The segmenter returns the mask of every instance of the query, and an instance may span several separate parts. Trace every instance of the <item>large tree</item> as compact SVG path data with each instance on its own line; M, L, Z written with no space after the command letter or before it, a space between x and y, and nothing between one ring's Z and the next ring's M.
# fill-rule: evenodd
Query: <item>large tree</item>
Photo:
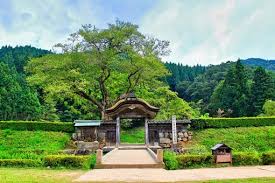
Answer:
M104 118L105 110L113 104L118 99L120 95L131 91L142 90L154 91L156 88L166 86L161 80L168 72L159 58L168 53L168 42L145 36L138 31L138 26L128 23L118 21L114 24L109 24L106 29L98 29L90 25L83 26L77 33L72 34L67 43L63 44L57 44L56 47L61 48L63 52L62 54L49 55L31 60L26 69L31 75L27 80L32 84L43 88L44 93L48 96L58 96L58 98L77 98L88 101L94 105L101 113L101 117Z
M262 67L258 67L254 72L253 85L252 83L251 94L251 100L250 102L251 106L250 111L251 115L258 115L262 113L263 112L262 109L264 104L267 99L272 99L274 95L274 84L272 80L272 78Z

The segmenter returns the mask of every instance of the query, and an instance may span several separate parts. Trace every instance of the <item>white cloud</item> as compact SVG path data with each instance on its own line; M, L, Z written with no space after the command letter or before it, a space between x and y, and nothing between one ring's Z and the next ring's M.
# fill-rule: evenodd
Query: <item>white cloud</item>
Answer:
M154 35L161 39L170 40L172 53L163 59L167 61L179 62L190 65L199 64L207 65L210 64L217 64L223 61L232 60L239 58L257 57L268 58L275 58L274 46L275 37L271 36L275 27L274 19L275 15L272 9L275 5L275 1L265 1L261 2L257 1L245 0L239 1L235 0L213 1L189 1L173 0L169 1L162 1L147 13L142 20L141 27L144 32Z
M99 11L103 11L95 4L87 0L77 1L73 1L73 3L69 3L65 0L56 1L56 0L39 1L27 0L13 0L11 3L12 18L8 25L0 24L0 45L10 45L14 46L19 45L31 45L47 49L51 49L55 43L62 42L67 38L69 34L78 30L82 24L92 23L93 24L100 24L98 17L96 15Z

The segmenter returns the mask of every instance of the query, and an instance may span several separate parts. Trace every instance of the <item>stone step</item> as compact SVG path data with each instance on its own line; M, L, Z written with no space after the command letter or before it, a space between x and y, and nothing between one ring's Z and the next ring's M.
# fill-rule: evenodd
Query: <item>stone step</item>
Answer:
M97 169L111 169L128 168L164 168L164 164L156 163L154 164L98 164L94 167Z

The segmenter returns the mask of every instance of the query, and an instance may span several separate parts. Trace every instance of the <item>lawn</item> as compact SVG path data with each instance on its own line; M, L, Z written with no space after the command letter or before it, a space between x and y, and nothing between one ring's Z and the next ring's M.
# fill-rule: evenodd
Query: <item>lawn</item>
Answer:
M139 128L126 129L122 129L120 137L121 143L125 143L138 144L145 144L145 136L144 127L137 127Z
M211 147L216 144L221 142L226 144L233 148L233 151L250 152L252 151L257 152L263 152L275 149L275 126L270 126L268 127L246 127L218 129L207 129L199 131L195 131L192 142L190 143L188 147L193 148L193 153L205 152L209 152Z
M16 131L7 129L5 130L0 130L0 159L39 159L44 156L48 154L54 154L63 149L69 141L70 138L68 134L59 132L34 131Z
M70 182L86 172L87 171L81 170L56 170L40 169L36 169L16 168L0 168L0 181L1 183L10 182L25 182L42 183L46 182L49 183L65 183Z

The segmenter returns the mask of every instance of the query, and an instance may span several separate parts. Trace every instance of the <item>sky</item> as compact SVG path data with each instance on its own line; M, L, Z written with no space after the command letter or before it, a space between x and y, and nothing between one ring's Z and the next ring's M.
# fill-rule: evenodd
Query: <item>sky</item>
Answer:
M71 33L75 32L84 24L91 24L103 29L108 23L112 23L117 19L124 21L128 21L138 25L141 32L147 35L155 37L162 40L168 40L170 43L170 55L163 57L162 60L191 65L202 64L200 65L218 64L229 60L234 61L239 58L243 59L252 57L268 59L275 59L275 0L0 0L0 46L9 45L13 46L20 45L30 45L45 49L51 49L54 44L64 42Z

